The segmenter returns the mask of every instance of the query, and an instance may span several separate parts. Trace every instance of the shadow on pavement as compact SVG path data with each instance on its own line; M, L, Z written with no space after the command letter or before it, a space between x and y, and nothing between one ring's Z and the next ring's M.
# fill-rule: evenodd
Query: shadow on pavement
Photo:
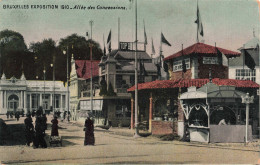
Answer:
M2 136L3 136L2 141L3 139L3 145L6 146L21 145L25 145L26 143L25 134L24 129L25 131L25 125L23 124L7 124L6 127L6 129Z

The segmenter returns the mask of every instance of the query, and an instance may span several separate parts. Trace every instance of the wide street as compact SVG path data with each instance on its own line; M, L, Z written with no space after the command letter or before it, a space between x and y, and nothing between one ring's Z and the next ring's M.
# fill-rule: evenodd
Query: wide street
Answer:
M0 146L0 160L2 164L16 164L20 163L29 164L55 164L60 163L81 164L123 164L127 163L136 164L142 163L149 164L169 163L170 164L192 164L219 163L223 164L232 163L232 164L243 163L256 164L259 158L259 148L257 143L252 143L248 146L244 146L241 144L211 144L193 143L174 141L162 141L155 137L149 137L135 138L122 133L122 129L112 128L109 130L95 129L95 134L96 142L95 146L83 146L84 136L83 127L74 123L62 122L58 121L61 128L59 132L63 139L63 147L49 147L46 149L34 149L21 144L4 146ZM22 124L24 120L23 116L18 122L13 119L10 119L6 121L6 125L18 124ZM50 135L50 124L48 127L47 134ZM51 120L51 116L49 116L48 121L49 125ZM4 116L0 116L2 119L6 120L6 117ZM124 132L130 132L126 128ZM49 136L46 137L47 140Z

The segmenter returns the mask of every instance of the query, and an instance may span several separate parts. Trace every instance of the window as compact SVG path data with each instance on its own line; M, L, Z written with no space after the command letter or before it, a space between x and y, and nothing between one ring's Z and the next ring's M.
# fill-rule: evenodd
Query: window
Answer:
M182 71L182 60L177 60L179 61L174 61L173 64L173 71ZM190 58L186 58L188 59L185 59L186 69L190 69Z
M218 64L218 58L216 57L203 57L203 64Z
M248 69L236 69L236 79L239 80L247 80L256 81L256 72L254 68L254 70Z
M60 95L55 95L55 106L56 108L60 108L60 98L59 100Z
M157 76L152 76L152 81L155 81L157 78Z
M121 88L122 84L122 75L116 75L116 88Z
M131 86L134 86L135 84L135 75L130 75L130 82Z
M38 108L39 99L38 94L32 94L32 108Z
M62 94L62 98L63 102L62 101L63 105L62 103L62 108L65 108L65 102L68 101L64 99L66 99L64 94L63 96Z

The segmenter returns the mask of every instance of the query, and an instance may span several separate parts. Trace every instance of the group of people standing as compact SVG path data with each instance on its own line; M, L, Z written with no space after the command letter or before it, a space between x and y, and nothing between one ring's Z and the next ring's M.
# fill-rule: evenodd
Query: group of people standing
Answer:
M45 113L44 115L42 108L39 108L36 112L35 129L34 127L31 112L27 113L25 120L24 119L25 127L26 143L29 147L32 142L34 147L34 148L38 148L39 146L43 148L47 148L47 145L45 139L44 140L45 135L45 131L47 128L47 118ZM84 145L94 145L95 143L94 130L94 125L92 120L88 117L85 121L85 126L84 130L85 132L85 136ZM59 136L58 127L58 117L54 114L54 119L51 121L52 125L51 136Z
M33 142L34 147L37 148L40 146L43 148L47 148L47 145L45 139L44 140L45 135L45 131L47 128L47 119L46 114L43 113L43 109L41 107L36 111L35 130L34 127L32 117L30 112L26 114L26 119L24 120L25 126L26 143L29 147L31 142L32 144Z
M21 114L22 117L24 117L24 110L21 111L17 111L13 112L11 111L10 113L10 111L6 113L7 118L8 120L10 115L10 118L14 118L12 117L14 116L18 122Z

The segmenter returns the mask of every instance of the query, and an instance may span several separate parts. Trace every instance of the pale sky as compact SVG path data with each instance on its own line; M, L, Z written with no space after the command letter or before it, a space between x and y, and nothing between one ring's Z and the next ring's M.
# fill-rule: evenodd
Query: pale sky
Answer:
M17 31L23 35L27 46L31 42L41 41L45 38L52 38L56 41L73 33L85 36L86 31L90 31L90 20L94 20L93 31L93 39L100 43L103 48L103 33L106 41L110 28L112 31L112 49L116 49L118 44L118 17L120 17L120 41L134 41L135 27L135 22L134 7L130 8L131 3L127 0L2 0L0 3L0 30L7 29ZM163 45L163 52L166 57L180 50L182 44L186 47L195 43L197 26L194 22L196 19L197 1L193 0L138 0L138 41L144 41L143 20L145 20L146 31L148 39L147 52L151 55L151 38L153 36L156 53L158 56L160 41L160 34L162 30L165 37L172 45L171 47ZM203 27L205 44L214 45L216 41L217 46L235 51L253 37L253 28L257 37L259 34L259 20L258 5L256 0L199 0L199 6ZM95 6L124 6L128 10L70 10L60 9L61 5L69 5L74 8L74 5ZM3 9L3 5L59 5L59 9Z

